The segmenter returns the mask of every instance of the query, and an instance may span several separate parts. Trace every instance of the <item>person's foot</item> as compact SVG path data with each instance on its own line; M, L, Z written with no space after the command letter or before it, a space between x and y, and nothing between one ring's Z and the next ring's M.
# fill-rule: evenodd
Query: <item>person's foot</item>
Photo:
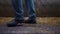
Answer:
M32 20L26 20L25 23L32 24L36 24L36 21Z
M9 22L8 21L7 26L10 27L17 26L18 23L25 23L23 21L13 20Z

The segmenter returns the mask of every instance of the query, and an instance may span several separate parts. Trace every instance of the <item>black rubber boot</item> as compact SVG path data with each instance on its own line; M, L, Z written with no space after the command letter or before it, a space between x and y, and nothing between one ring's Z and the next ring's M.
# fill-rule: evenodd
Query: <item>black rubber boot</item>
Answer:
M24 21L18 20L13 20L7 23L8 28L9 27L12 27L17 26L18 23L21 23L19 24L24 23Z
M7 23L7 25L8 27L12 27L17 25L19 23L17 21L13 20Z

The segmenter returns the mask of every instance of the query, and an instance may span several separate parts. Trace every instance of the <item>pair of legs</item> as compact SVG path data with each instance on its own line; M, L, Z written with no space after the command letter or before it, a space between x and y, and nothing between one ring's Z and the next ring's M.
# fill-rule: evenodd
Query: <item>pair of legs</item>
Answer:
M14 9L14 17L15 19L13 20L17 21L15 20L24 21L24 15L23 4L22 0L12 0L12 4ZM36 23L36 15L34 3L34 0L25 0L26 4L26 6L28 13L28 18L29 16L28 21L32 22L30 21L35 21Z

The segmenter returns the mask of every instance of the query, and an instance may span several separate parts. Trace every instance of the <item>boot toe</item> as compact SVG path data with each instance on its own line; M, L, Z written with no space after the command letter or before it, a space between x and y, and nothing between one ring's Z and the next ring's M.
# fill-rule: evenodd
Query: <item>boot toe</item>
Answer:
M8 22L7 25L8 27L12 27L17 25L18 24L14 21L10 21L12 22Z
M7 26L10 27L16 26L16 24L12 24L8 23Z

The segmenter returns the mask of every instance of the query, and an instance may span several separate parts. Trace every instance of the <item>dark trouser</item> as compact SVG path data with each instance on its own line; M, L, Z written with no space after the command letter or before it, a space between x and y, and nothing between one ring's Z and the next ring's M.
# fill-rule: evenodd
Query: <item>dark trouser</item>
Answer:
M14 18L17 20L24 20L24 13L22 0L12 0L12 4L14 9ZM36 13L34 4L34 0L25 0L28 12L28 18L29 16L28 20L32 20L36 21Z

